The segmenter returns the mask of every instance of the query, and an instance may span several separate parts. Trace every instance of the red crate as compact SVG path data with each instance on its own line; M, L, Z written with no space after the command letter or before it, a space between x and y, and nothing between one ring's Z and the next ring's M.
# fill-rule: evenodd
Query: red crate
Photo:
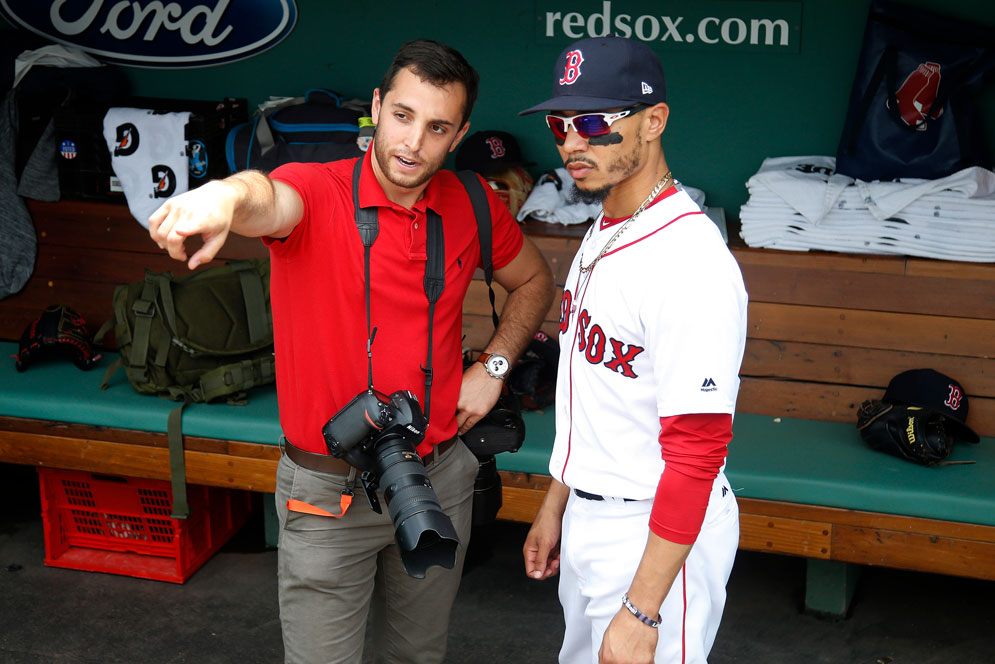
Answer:
M182 584L243 526L252 511L251 493L244 491L196 485L186 486L190 515L185 519L171 519L172 493L171 484L165 481L107 476L80 471L38 468L45 535L45 565L81 570L113 573Z

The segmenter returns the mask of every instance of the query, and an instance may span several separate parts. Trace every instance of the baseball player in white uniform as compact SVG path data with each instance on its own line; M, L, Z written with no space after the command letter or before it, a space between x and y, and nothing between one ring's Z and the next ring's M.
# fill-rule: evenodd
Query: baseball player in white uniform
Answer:
M523 547L527 574L539 580L560 574L559 594L565 617L565 635L559 658L562 664L586 662L705 663L719 625L739 537L738 506L723 471L729 441L746 333L747 298L739 268L715 227L672 176L659 141L669 116L662 67L656 54L642 42L612 37L583 39L566 48L557 61L552 98L522 113L543 111L580 199L603 201L603 213L588 231L567 276L561 308L555 443L549 466L553 482Z

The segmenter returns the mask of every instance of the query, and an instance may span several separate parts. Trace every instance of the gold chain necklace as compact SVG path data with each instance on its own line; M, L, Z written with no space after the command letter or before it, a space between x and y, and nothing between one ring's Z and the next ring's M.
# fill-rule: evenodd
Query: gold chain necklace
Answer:
M648 196L639 206L636 210L619 228L602 249L590 265L585 267L583 264L583 254L581 254L579 266L579 272L584 273L589 272L611 248L617 239L624 231L640 214L659 194L664 188L665 184L672 181L672 174L669 170L658 182Z

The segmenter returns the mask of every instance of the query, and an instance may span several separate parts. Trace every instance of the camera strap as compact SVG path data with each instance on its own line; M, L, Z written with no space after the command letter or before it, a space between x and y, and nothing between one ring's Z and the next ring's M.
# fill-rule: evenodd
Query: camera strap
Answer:
M420 367L425 376L425 396L424 413L426 421L430 420L430 397L433 380L432 358L434 317L435 305L445 288L445 255L443 229L441 217L431 209L427 209L426 246L427 257L423 284L428 303L428 338L426 363ZM352 189L356 223L364 248L365 295L368 337L367 346L369 387L373 390L372 361L372 344L377 329L371 327L371 303L370 292L371 270L371 248L379 233L378 212L376 207L362 208L359 203L359 184L363 161L361 157L354 167Z

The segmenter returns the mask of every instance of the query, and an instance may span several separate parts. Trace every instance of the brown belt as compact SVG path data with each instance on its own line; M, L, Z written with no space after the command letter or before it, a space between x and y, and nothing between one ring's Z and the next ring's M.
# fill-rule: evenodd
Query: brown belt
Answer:
M353 467L345 460L326 454L318 454L309 452L296 447L288 440L284 438L284 450L288 457L296 464L307 469L325 473L347 475ZM422 460L425 466L428 467L437 461L450 449L457 439L457 435L436 445Z

